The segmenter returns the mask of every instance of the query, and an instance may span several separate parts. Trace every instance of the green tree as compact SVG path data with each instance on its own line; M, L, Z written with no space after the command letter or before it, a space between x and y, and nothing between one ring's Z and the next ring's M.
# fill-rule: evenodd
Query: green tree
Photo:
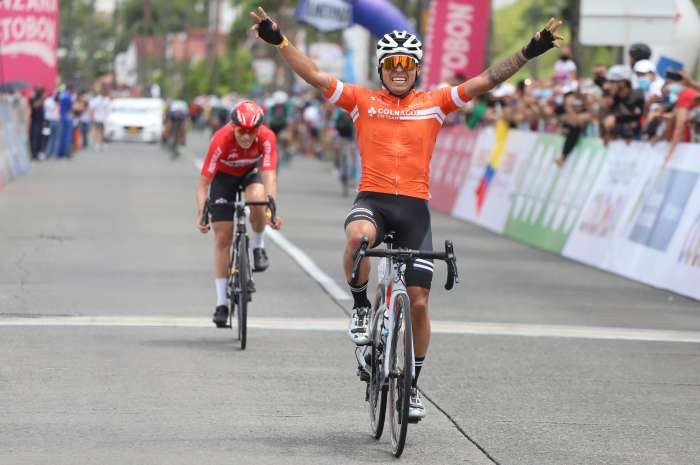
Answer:
M61 23L59 41L60 57L58 65L59 74L64 82L72 82L86 88L92 85L96 77L111 71L112 66L111 53L113 38L110 17L96 13L94 8L95 0L62 0L60 4L60 19Z

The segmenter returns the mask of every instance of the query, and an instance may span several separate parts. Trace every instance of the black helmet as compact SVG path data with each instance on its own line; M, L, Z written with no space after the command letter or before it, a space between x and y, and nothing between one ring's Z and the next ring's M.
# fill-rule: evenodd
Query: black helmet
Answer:
M629 55L636 61L650 58L652 53L650 47L643 43L635 43L630 46L629 51Z

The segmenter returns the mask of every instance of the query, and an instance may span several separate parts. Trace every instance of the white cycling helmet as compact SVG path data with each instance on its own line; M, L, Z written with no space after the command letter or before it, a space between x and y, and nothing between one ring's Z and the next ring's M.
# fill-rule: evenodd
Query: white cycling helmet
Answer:
M385 57L395 55L407 55L413 57L420 63L423 56L421 41L414 35L405 30L401 31L394 30L390 33L385 34L377 43L376 54L378 62L380 64Z

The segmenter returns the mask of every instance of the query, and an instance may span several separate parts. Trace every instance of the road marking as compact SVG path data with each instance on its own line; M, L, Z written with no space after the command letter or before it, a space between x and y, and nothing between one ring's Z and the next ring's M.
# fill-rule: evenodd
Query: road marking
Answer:
M450 321L432 321L432 333L441 334L561 338L572 339L597 339L602 340L700 343L700 332L633 328L616 328L585 326L547 325L508 323ZM201 317L135 316L80 316L52 317L19 317L0 318L0 327L7 326L86 326L109 327L172 327L195 328L214 328L209 318ZM249 318L248 323L249 328L271 330L344 332L347 328L347 318Z
M344 290L327 274L304 252L287 239L283 234L268 227L266 229L266 236L268 237L285 252L312 278L336 301L349 301L353 299L348 292ZM197 157L186 148L184 151L192 161L199 171L201 169L203 161Z
M352 300L352 297L344 290L327 274L305 253L293 244L283 235L277 231L267 227L266 235L281 248L310 276L319 283L324 290L334 299L339 300Z

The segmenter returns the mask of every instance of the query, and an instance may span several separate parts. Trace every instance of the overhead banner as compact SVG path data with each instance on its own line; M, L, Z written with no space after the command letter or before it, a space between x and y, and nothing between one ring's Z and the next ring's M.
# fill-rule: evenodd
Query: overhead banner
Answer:
M428 28L425 46L426 50L422 74L425 84L429 87L439 83L449 81L458 73L468 78L477 75L483 70L488 34L488 27L491 4L491 0L433 0L430 4Z
M0 1L0 84L15 81L25 81L35 86L42 86L52 93L56 84L59 10L59 0L43 0L41 1Z
M296 14L298 20L311 25L322 32L335 31L347 28L352 24L353 16L353 9L351 4L343 0L302 0L299 4Z

